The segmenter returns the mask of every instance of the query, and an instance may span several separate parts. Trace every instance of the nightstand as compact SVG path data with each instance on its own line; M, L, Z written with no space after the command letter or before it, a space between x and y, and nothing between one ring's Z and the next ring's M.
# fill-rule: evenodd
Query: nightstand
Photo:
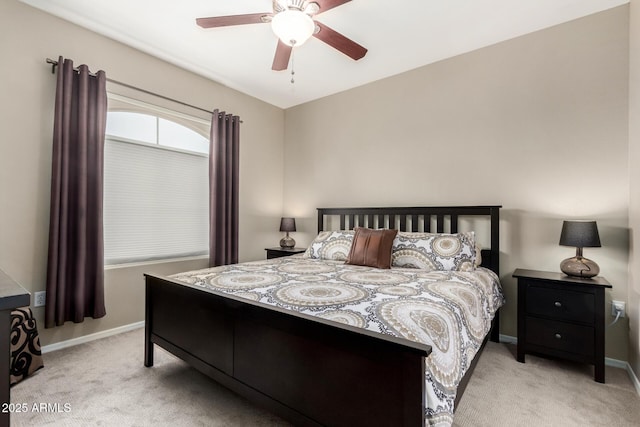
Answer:
M267 259L277 258L281 257L290 256L295 254L304 253L306 250L306 248L290 248L275 247L271 248L266 248L267 255Z
M516 269L512 276L518 278L518 332L517 361L524 363L526 353L540 354L594 365L594 380L603 384L605 380L604 361L605 304L604 289L613 287L607 280L599 276L590 279L573 277L560 273L520 269Z

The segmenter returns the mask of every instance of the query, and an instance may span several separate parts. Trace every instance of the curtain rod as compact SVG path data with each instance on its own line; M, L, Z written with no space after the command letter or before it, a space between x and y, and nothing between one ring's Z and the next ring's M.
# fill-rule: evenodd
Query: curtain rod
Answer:
M212 115L212 111L183 102L169 97L146 90L129 84L118 81L113 79L107 78L106 80L111 83L112 83L131 89L150 95L176 103L185 106L205 112ZM52 65L52 74L55 74L56 67L59 65L58 61L48 58L47 57L45 62ZM95 76L94 72L89 75ZM239 123L244 123L241 119ZM77 71L79 68L73 68Z

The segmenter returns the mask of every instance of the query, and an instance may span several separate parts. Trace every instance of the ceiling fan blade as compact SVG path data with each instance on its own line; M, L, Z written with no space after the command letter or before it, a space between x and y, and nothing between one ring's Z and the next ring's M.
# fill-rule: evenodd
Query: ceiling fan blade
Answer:
M287 69L292 50L292 47L287 45L278 39L278 42L276 50L272 67L272 70L277 71L281 71Z
M257 13L253 14L248 14L201 18L196 18L196 24L203 28L209 28L239 25L259 23L266 22L263 17L272 15L270 13Z
M320 22L314 21L319 28L318 32L313 35L315 37L355 60L358 60L365 56L368 50L355 42Z
M317 13L317 14L322 13L326 11L346 3L352 1L350 0L312 0L312 2L314 2L318 4L320 8L320 9Z

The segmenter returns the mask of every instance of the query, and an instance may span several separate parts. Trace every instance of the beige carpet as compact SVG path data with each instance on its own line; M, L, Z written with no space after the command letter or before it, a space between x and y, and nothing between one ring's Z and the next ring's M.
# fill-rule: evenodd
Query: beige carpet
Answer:
M12 426L283 426L287 424L277 417L256 407L190 368L183 362L157 347L154 368L143 367L143 329L130 332L44 355L45 368L11 389L12 404L26 404L28 412L11 414ZM640 400L625 371L607 367L607 384L598 384L592 380L590 367L554 361L528 356L526 365L515 362L513 345L489 343L456 412L455 426L640 426ZM49 404L48 412L34 412L34 403L38 408L42 403Z
M560 426L564 427L581 426L640 426L640 399L626 371L622 369L605 367L606 384L596 383L593 379L593 367L569 362L548 359L527 355L525 365L515 360L516 345L498 344L489 342L478 364L456 411L454 425L462 427L501 426Z

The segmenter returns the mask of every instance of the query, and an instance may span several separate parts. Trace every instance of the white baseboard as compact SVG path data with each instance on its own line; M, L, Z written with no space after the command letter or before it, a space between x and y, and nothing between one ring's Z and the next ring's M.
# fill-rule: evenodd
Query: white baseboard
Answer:
M638 395L640 396L640 382L638 378L633 370L631 366L628 362L610 358L605 358L605 365L614 367L626 370L628 375Z
M631 368L627 361L623 361L616 359L605 357L605 365L613 367L627 370Z
M142 321L122 326L88 335L48 345L42 347L42 354L66 348L93 341L99 339L134 330L143 327L145 323L143 320Z
M517 344L517 337L501 334L500 333L499 338L500 342L503 343L513 344Z
M638 378L628 362L616 359L605 357L605 365L626 370L639 396L640 394L640 382ZM500 342L510 344L517 344L517 337L506 335L500 334Z
M626 368L632 382L638 394L640 395L640 381L631 367L629 363L626 363Z

